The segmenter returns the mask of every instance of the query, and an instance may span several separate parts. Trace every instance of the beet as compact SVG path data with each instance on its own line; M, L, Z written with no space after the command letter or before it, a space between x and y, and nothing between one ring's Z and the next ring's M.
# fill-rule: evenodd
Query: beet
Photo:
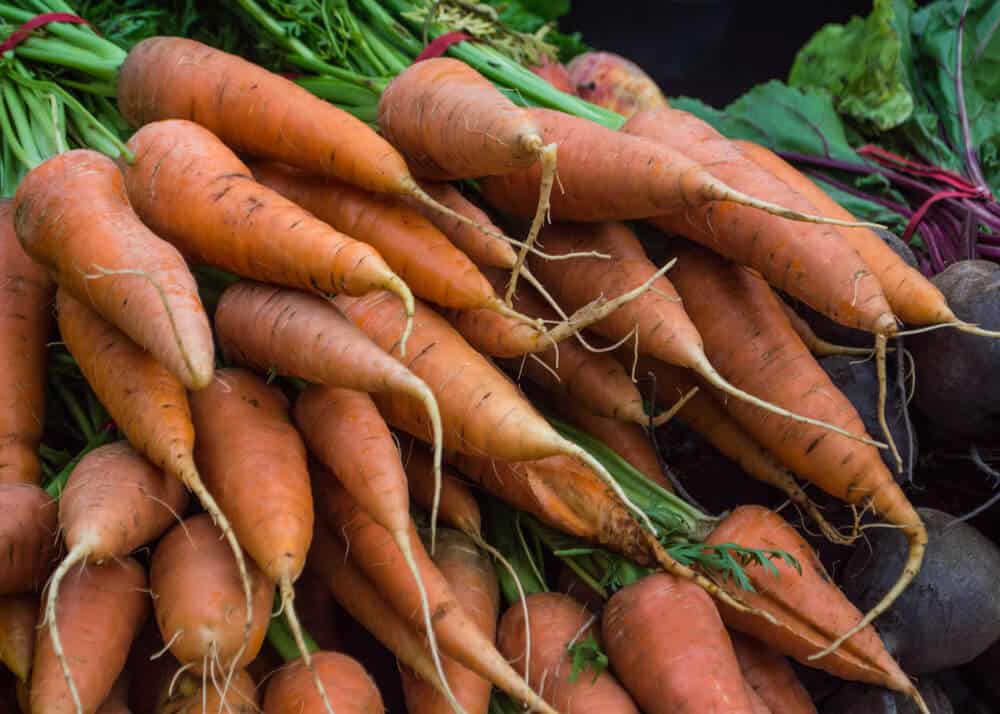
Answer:
M946 431L970 439L996 442L1000 433L1000 339L979 336L945 328L913 336L907 342L916 362L916 383L915 406L936 426ZM1000 265L987 261L958 261L933 278L933 282L943 293L952 309L960 319L991 330L1000 330Z
M919 512L928 530L929 542L920 573L889 610L874 622L888 650L908 674L916 675L932 673L962 665L976 658L1000 637L1000 600L996 585L1000 580L1000 549L969 524L956 522L948 513L922 507ZM897 579L907 555L907 541L897 529L875 528L865 532L872 549L860 542L846 567L840 584L848 598L862 611L868 611Z
M820 709L820 714L919 714L919 710L914 701L902 694L876 686L851 682L844 685L832 696L824 701ZM926 703L931 714L954 714L954 709L941 688L931 679L922 679L918 684L918 688Z

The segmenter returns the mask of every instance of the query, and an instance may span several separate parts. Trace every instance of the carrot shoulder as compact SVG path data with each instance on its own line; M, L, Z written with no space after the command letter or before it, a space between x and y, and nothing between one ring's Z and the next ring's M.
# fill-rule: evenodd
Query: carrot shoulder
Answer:
M14 594L34 590L43 584L57 554L58 506L46 492L34 484L16 483L0 483L0 510L4 515L0 522L0 553L3 553L4 567L0 569L0 595Z

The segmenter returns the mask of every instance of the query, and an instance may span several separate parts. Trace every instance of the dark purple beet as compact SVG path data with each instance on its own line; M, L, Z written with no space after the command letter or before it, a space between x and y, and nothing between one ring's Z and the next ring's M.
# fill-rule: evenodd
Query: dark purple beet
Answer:
M820 714L919 714L919 709L914 701L899 693L872 685L850 682L845 684L833 695L824 701L820 709ZM922 679L918 684L918 688L926 703L931 714L955 714L952 706L942 689L931 679Z

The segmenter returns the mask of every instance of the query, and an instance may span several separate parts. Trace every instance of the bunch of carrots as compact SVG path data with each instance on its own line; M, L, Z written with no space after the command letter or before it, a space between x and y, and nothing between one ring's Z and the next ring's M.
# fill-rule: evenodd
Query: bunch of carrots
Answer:
M122 712L145 696L150 711L379 712L381 693L358 661L317 645L295 602L318 585L398 658L410 711L484 713L494 686L511 701L540 712L813 711L784 657L849 679L883 685L924 702L870 625L917 575L927 532L880 456L886 435L868 435L856 410L819 367L814 355L851 351L819 340L781 299L789 294L841 324L870 332L883 375L887 341L907 327L945 326L994 336L957 319L935 287L804 177L759 147L735 144L643 88L620 129L562 111L518 106L468 63L434 57L405 66L378 95L377 130L292 81L233 54L181 37L148 38L125 52L72 19L51 18L14 47L22 90L47 91L94 121L81 79L52 88L30 77L35 68L59 63L113 84L101 110L128 123L127 143L103 133L72 132L74 146L36 141L12 199L0 201L0 262L6 294L0 487L0 658L14 674L24 712ZM756 478L781 490L835 541L857 537L834 529L804 491L801 479L905 532L911 555L895 587L865 616L832 584L812 550L778 514L747 505L719 521L677 497L646 432L672 418L682 421ZM488 541L479 508L486 494L546 529L614 551L642 570L630 583L604 589L601 619L575 598L527 587L510 550ZM71 459L41 443L54 395L86 441ZM607 71L576 82L613 111L637 80ZM671 260L654 264L627 221L646 221L662 233ZM583 641L610 660L611 673L579 674L570 652ZM38 0L27 11L0 4L0 18L37 27ZM644 400L634 381L639 374L655 376L656 404ZM53 375L71 375L87 396L84 406ZM518 595L500 618L500 584L512 584ZM518 387L551 397L545 414ZM481 201L457 187L473 180ZM274 674L268 651L288 663ZM690 671L717 676L712 687Z

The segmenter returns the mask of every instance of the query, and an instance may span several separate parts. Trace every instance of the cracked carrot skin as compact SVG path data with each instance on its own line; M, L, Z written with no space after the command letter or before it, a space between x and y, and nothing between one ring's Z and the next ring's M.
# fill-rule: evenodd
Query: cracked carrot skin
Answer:
M8 199L0 199L0 283L3 308L0 312L0 328L9 336L0 354L0 483L18 482L40 484L41 468L37 450L42 435L45 407L46 344L52 327L51 307L54 295L54 285L46 270L27 255L16 238L13 219L13 202Z
M29 172L18 186L13 208L16 233L26 253L48 269L59 286L90 307L156 357L164 366L190 389L200 389L210 380L214 367L214 347L210 327L192 275L180 252L149 229L136 215L126 195L122 174L111 159L95 151L79 149L57 154Z

